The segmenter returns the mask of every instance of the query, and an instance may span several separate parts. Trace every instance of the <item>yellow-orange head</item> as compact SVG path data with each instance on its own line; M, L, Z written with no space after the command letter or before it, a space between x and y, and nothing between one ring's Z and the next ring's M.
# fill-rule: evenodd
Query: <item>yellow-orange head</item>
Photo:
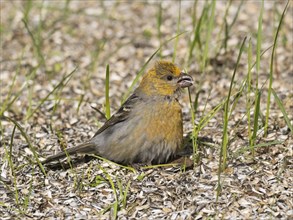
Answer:
M182 72L181 69L171 62L167 61L158 61L143 77L138 89L147 95L154 96L171 96L173 95L182 88L188 87L192 85L193 81L191 77L187 74Z

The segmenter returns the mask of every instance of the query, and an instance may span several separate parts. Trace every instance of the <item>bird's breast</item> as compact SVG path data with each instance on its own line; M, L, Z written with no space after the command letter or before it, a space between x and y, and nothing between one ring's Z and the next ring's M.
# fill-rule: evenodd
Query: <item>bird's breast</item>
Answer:
M145 125L145 132L144 130L145 135L148 140L153 140L155 141L169 143L170 148L177 148L180 143L182 142L183 134L182 113L180 104L175 100L171 101L167 101L158 103L147 107L145 114L143 118L143 122Z

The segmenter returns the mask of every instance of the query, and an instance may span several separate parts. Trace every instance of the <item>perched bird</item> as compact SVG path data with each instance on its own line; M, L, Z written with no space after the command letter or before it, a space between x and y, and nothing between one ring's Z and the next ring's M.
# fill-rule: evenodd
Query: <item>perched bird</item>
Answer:
M66 157L66 153L70 155L78 153L91 154L95 154L110 160L121 164L144 163L148 163L157 164L166 162L182 147L183 141L183 127L181 106L178 101L181 89L191 86L193 83L191 76L183 72L171 62L165 61L158 61L143 77L140 84L133 93L114 115L99 129L92 139L85 143L72 148L66 149L66 152L61 152L47 158L43 163L47 163L51 161Z

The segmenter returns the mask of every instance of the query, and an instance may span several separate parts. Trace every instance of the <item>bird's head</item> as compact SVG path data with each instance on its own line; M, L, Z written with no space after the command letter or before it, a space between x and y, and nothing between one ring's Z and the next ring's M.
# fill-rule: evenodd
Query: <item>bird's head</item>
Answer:
M193 80L191 76L183 72L175 65L171 62L167 61L158 61L143 77L141 82L139 86L139 90L141 90L144 94L154 96L154 95L163 96L172 96L182 88L190 87L193 83Z

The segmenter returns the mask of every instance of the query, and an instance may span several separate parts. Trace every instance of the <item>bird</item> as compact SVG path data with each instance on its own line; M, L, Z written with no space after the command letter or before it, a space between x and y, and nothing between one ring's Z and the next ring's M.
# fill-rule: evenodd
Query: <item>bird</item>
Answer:
M44 164L75 154L94 154L119 164L128 165L137 163L142 164L160 164L168 162L183 146L183 127L182 110L181 105L178 100L183 88L189 87L194 84L192 77L183 71L171 61L162 60L155 62L154 66L143 75L139 85L119 109L116 113L112 115L90 140L80 145L65 150L47 158L43 163Z

